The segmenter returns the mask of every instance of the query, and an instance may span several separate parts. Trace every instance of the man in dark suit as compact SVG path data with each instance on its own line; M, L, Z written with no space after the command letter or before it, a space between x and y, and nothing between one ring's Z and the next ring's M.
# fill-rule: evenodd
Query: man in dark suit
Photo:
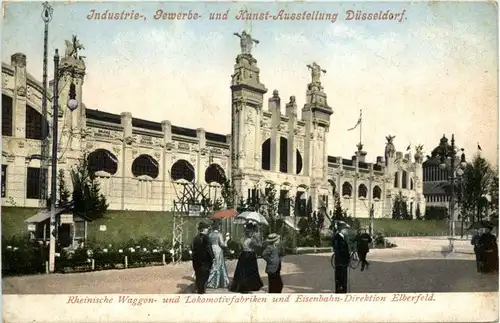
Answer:
M483 263L483 272L486 273L498 272L498 247L497 243L496 238L492 233L492 227L486 227L484 233L480 237L478 242L480 247L481 256Z
M348 269L350 258L349 246L347 240L347 227L340 228L335 234L333 238L333 247L335 255L335 293L347 293L348 275Z
M365 266L368 270L369 264L366 259L367 254L369 251L369 245L372 241L372 239L370 235L366 232L366 228L362 228L356 237L357 251L361 264L361 271L364 271Z
M208 233L210 225L205 222L200 222L198 225L198 229L199 233L194 237L192 247L192 262L193 268L195 272L195 282L196 292L199 294L204 294L206 290L206 285L208 280L211 267L214 260L214 254L210 242L208 238Z

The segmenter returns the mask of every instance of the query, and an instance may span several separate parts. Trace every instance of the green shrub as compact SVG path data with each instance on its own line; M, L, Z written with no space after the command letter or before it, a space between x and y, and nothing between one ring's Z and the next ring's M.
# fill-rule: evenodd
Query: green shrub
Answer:
M2 275L5 276L21 275L43 273L45 270L45 262L48 257L48 248L41 245L35 241L30 241L26 238L16 236L2 239Z

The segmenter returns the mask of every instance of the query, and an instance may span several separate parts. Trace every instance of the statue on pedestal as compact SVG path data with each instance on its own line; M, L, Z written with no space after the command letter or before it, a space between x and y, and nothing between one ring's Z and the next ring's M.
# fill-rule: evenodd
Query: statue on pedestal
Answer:
M307 65L308 68L312 70L311 71L312 84L318 84L322 83L320 81L321 72L325 73L325 75L327 71L323 69L320 68L322 67L315 62L313 62L312 65Z
M65 40L66 49L65 50L65 57L71 57L75 59L78 59L78 51L81 50L85 49L83 45L78 40L76 35L73 35L71 41Z
M260 42L257 40L252 38L250 34L249 35L246 31L242 31L241 36L238 32L233 34L241 39L240 40L241 54L244 54L251 55L251 52L254 41L257 45Z

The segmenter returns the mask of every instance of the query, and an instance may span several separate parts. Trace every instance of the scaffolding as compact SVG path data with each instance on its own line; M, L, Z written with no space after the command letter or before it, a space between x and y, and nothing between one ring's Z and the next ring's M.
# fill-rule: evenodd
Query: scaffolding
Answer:
M217 199L217 191L214 186L190 182L183 183L174 183L174 187L176 198L173 203L173 211L172 246L173 251L172 258L173 263L179 263L182 259L184 240L183 242L184 230L184 217L188 216L205 217L213 210L214 203Z

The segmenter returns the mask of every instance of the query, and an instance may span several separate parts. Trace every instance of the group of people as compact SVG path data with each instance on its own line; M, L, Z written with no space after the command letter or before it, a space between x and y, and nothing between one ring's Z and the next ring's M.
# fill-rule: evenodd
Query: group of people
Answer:
M471 243L474 247L474 252L476 257L477 273L494 273L498 272L498 267L499 263L498 256L498 249L497 240L494 234L492 234L492 227L486 227L482 229L478 229L472 238Z
M339 226L336 230L333 236L332 246L334 251L335 273L335 293L347 293L348 289L348 270L351 259L351 252L349 234L349 230L347 226ZM369 246L372 241L371 236L367 233L365 228L361 228L353 240L361 265L361 271L363 271L369 267L369 263L366 259L367 255L369 252Z
M200 294L206 293L206 288L220 289L225 288L232 292L247 293L260 290L263 286L258 267L257 258L257 253L262 247L259 224L249 221L245 224L244 234L241 240L241 249L232 282L230 282L224 257L224 251L230 238L228 233L224 239L219 230L218 222L214 221L212 226L206 222L202 221L198 225L199 234L194 237L192 247L192 263L194 271L196 292ZM266 262L266 272L268 276L269 288L269 293L282 293L283 284L280 273L282 256L280 245L280 236L276 234L270 234L264 242L266 246L261 256Z

